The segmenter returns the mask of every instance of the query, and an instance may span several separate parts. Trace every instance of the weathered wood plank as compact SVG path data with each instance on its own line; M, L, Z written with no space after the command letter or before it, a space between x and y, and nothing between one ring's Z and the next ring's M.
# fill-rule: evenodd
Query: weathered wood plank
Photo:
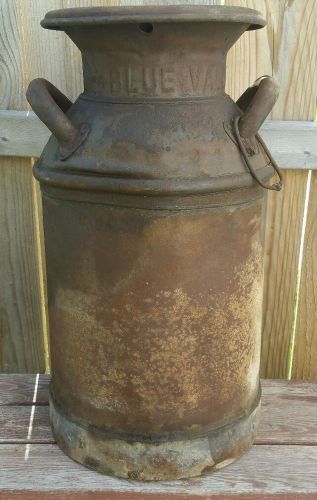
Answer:
M268 193L264 265L265 279L263 306L263 322L261 368L261 376L273 378L287 377L288 371L289 346L292 333L296 283L302 223L302 218L305 196L307 171L294 171L284 170L284 186L281 193Z
M227 66L226 89L227 93L236 101L243 92L259 77L263 75L272 75L273 59L273 30L271 14L272 3L265 0L223 0L225 5L248 7L260 11L267 20L267 25L265 28L253 31L246 31L243 35L229 51L227 59Z
M30 160L28 167L23 159L1 160L0 169L0 230L1 234L0 251L0 301L1 305L0 314L0 371L11 372L36 372L45 370L42 329L42 313L41 309L38 270L38 261L36 237L34 226L34 202Z
M259 428L256 439L256 444L312 444L317 446L317 383L302 382L262 380L262 394L261 419Z
M146 493L140 492L136 493L130 492L115 492L89 491L71 494L73 493L55 492L53 494L54 500L168 500L172 499L183 500L226 500L230 499L243 500L301 500L316 500L316 493L304 493L292 495L287 494L264 494L260 497L253 493L245 494L229 495L220 493L212 496L196 494L172 494L167 497L165 493ZM6 491L3 497L0 490L0 500L51 500L53 495L49 492L36 492L23 490L18 492Z
M0 113L1 133L0 142L0 156L34 157L39 157L44 146L48 140L50 133L43 123L38 119L34 112L20 111L10 111L2 110Z
M139 499L144 495L152 495L153 499L172 498L196 498L207 499L240 497L245 498L269 498L276 494L282 498L304 498L308 494L317 495L317 447L307 446L253 446L251 450L235 463L213 474L188 481L172 481L143 483L121 480L101 475L84 468L67 457L54 445L30 445L27 459L26 460L26 445L1 445L0 464L0 484L6 489L1 498L14 498L14 496L8 497L8 492L23 492L30 491L44 495L53 494L64 494L64 498L71 499L76 498L79 493L92 495L96 492L103 492L105 498L118 498L124 493L134 494Z
M291 345L294 334L294 310L296 303L297 272L307 173L287 172L284 189L281 193L269 193L268 202L266 246L266 268L262 362L262 376L273 378L286 378L289 374L289 364L291 356ZM271 114L272 119L285 120L313 120L315 116L316 84L312 87L312 82L316 82L316 67L311 62L315 45L316 36L313 18L316 13L316 5L314 0L300 1L281 0L277 2L269 2L269 23L271 27L273 39L273 74L281 85L280 97Z
M29 442L36 443L54 443L55 441L52 435L49 419L49 406L30 406L0 406L0 446L4 443L25 443Z
M315 0L292 0L267 1L263 0L223 0L226 5L239 6L253 8L262 12L267 21L267 27L254 32L247 32L236 44L228 54L228 70L227 89L230 95L235 99L259 76L266 74L275 76L280 85L280 95L271 115L272 119L299 120L309 120L314 119L317 88L316 16L317 16Z
M312 172L307 217L303 249L304 247L298 309L298 316L294 352L292 372L292 378L297 379L317 379L317 177L316 172Z
M268 2L264 0L225 0L225 4L250 7L260 10L267 19L267 27L255 33L245 34L232 50L228 58L228 91L235 99L258 77L264 74L274 75L281 86L280 96L271 114L271 120L313 120L315 116L317 66L316 61L316 2L312 0L301 0ZM264 301L263 316L262 376L283 378L287 377L291 342L293 335L293 322L301 226L304 204L304 196L307 174L292 172L285 172L286 179L284 189L279 193L269 192L268 197ZM296 199L296 210L291 204Z
M26 99L21 91L22 87L22 79L23 75L20 48L20 39L18 30L16 6L16 0L0 0L0 88L0 109L22 109Z
M1 282L0 301L0 371L33 372L44 370L44 363L42 333L42 313L40 305L39 281L37 256L38 252L36 237L34 231L34 210L33 185L30 159L0 158L0 278ZM24 74L20 46L21 39L18 27L16 0L0 0L0 107L18 109L24 106L23 78Z
M274 34L273 67L273 73L280 85L280 96L272 112L272 119L297 120L314 120L316 112L317 80L317 35L316 31L317 13L316 0L291 0L281 0L269 2L270 8L269 14L273 17L272 25Z
M272 153L275 159L281 168L296 169L317 169L317 122L281 121L269 121L264 123L261 129L261 134ZM48 130L36 116L33 112L0 110L1 135L0 140L0 156L39 157L43 148L48 140L50 134Z
M12 405L16 406L21 405L31 405L33 402L34 393L37 379L37 375L33 374L0 374L0 406L8 405ZM36 404L48 405L48 386L51 377L48 375L39 375L38 382L36 389Z
M293 169L317 169L317 122L309 121L266 121L260 130L261 135L269 148L278 165L282 168Z

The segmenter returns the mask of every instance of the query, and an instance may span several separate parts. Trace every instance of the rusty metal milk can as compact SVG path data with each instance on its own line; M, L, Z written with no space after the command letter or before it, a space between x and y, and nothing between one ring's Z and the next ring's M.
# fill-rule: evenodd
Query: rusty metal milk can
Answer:
M43 203L52 363L50 398L52 428L58 444L70 457L97 471L140 480L186 478L229 464L249 448L254 438L260 399L259 370L262 295L263 209L265 186L279 191L282 183L270 184L275 165L256 132L277 99L277 86L271 77L262 77L242 95L237 104L224 92L226 53L244 31L260 28L266 23L258 12L251 9L213 6L164 7L78 8L49 12L41 23L44 28L65 31L82 52L84 91L73 104L49 82L39 78L30 83L27 95L34 111L53 133L34 169L34 176L40 181Z

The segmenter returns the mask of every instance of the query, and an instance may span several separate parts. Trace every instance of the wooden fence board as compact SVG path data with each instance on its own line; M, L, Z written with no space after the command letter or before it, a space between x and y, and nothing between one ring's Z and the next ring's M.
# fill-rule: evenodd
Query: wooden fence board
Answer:
M0 109L21 109L25 100L21 91L22 85L22 68L20 48L20 43L17 25L16 0L0 0L0 87Z
M307 176L293 172L287 175L284 189L279 200L274 199L274 193L269 194L267 225L266 250L267 258L265 291L262 366L262 376L275 377L289 377L290 362L292 358L292 342L299 332L294 330L294 317L296 306L296 290L298 274L298 264L304 203L304 196ZM316 98L316 33L315 24L317 8L314 0L288 2L289 1L270 2L274 39L273 74L280 83L281 91L279 99L271 114L272 119L310 120L314 119ZM290 205L296 200L295 207Z
M273 30L271 14L272 3L265 0L224 0L224 5L253 8L261 12L267 20L267 26L262 29L246 32L242 36L230 50L228 54L227 62L226 92L236 101L243 92L261 75L272 75L273 59Z
M42 330L42 315L40 303L36 237L34 231L34 217L33 190L30 159L0 158L0 263L1 288L0 293L0 371L44 371L44 360ZM16 0L0 0L0 108L21 109L25 102L23 87L23 70L16 4Z
M294 169L317 169L317 121L268 121L263 124L260 130L261 135L271 151L273 156L277 163L281 168Z
M280 85L280 96L272 112L272 119L299 120L311 120L315 118L316 109L317 81L317 44L316 25L317 9L315 0L281 0L268 2L273 15L274 43L273 73Z
M259 32L247 34L248 42L244 44L243 37L232 50L228 57L229 71L229 80L228 89L235 99L257 77L264 73L274 75L280 84L281 90L279 99L271 114L271 119L286 120L313 120L315 115L316 91L316 38L315 21L317 8L314 0L303 2L301 0L272 2L252 0L225 0L226 4L255 8L263 12L267 20L267 27ZM296 288L301 229L307 173L285 172L285 189L280 193L269 192L268 196L265 258L265 272L261 375L268 377L286 377L288 373L291 342L294 334L293 327Z
M26 111L0 110L0 121L1 125L0 144L0 156L33 157L39 157L42 151L44 146L49 139L50 133L43 123L38 119L34 112Z
M1 161L0 170L0 230L1 234L0 253L0 283L1 322L0 329L0 370L10 372L26 371L27 372L44 371L44 355L42 331L42 316L38 275L38 265L36 239L34 228L34 213L33 194L30 159L29 166L24 165L27 160L12 158Z
M293 325L301 229L307 173L285 172L285 187L281 193L270 192L268 196L267 215L264 303L263 310L262 376L271 377L286 377L288 373L291 340L293 336ZM273 74L280 83L281 90L279 99L271 114L272 119L310 120L314 118L314 108L316 100L316 64L310 63L315 50L316 33L312 19L316 13L316 5L314 0L303 2L299 0L291 1L281 0L277 2L265 2L267 25L266 31L267 41L261 41L267 64L270 59L273 66L268 74ZM259 2L248 0L233 0L231 4L260 8ZM250 58L250 49L245 56ZM252 65L256 63L252 58Z
M308 205L307 222L303 244L303 256L297 318L293 363L291 375L294 378L317 379L317 250L317 180L316 173L312 172ZM304 73L307 83L307 95L301 95L299 104L304 111L307 105L309 113L302 113L301 118L315 114L317 78L317 8L316 3L312 0L307 3L302 25L306 28L298 35L298 46L296 54L298 71L294 76L298 79L300 71ZM295 102L299 100L299 96L290 96ZM288 106L292 105L291 99Z
M263 318L264 316L262 340L261 377L276 378L287 377L289 348L290 340L292 331L298 258L302 224L302 217L305 198L307 171L284 171L284 187L281 193L269 193L267 208L266 240L264 261L266 278L263 303Z
M312 172L307 221L305 233L304 246L304 251L299 299L297 327L296 333L292 373L292 378L299 379L317 379L317 177L316 172Z

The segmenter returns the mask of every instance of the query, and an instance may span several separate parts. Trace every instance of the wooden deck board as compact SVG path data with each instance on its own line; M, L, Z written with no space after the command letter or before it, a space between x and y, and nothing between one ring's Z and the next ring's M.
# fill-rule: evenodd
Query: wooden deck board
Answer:
M5 405L31 405L33 401L35 387L37 375L35 374L22 374L0 374L0 406ZM48 405L48 386L51 376L41 374L38 378L37 392L36 397L36 404L44 404Z
M278 494L298 495L302 493L317 493L317 447L305 446L253 446L250 451L233 464L215 473L187 481L172 481L141 483L113 478L95 473L74 462L63 454L56 445L39 445L31 444L27 460L25 459L27 445L2 445L2 452L0 456L0 484L8 490L16 491L25 490L32 490L44 492L65 492L70 493L103 491L109 493L128 492L136 494L146 494L159 495L166 498L172 498L176 495L184 494L209 498L220 494L225 498L231 495L254 494L260 499L265 494L269 495Z
M59 500L94 500L127 499L131 500L200 499L276 499L317 500L317 384L311 382L263 381L262 418L256 441L250 451L233 464L221 470L199 478L187 481L141 483L117 479L95 473L74 462L62 453L54 442L49 425L48 390L49 376L40 375L37 380L36 375L0 375L0 500L48 500L53 498Z
M34 409L30 406L4 406L0 407L0 445L4 443L25 443L29 442L36 443L54 443L55 441L52 435L49 420L49 406L35 406ZM33 421L30 429L31 414L33 410Z

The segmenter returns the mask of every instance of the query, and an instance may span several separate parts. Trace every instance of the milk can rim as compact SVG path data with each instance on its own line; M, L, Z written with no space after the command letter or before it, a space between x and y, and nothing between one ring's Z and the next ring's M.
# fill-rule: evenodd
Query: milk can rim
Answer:
M248 30L253 30L261 28L265 26L266 22L262 15L259 11L244 7L196 5L173 5L171 6L145 6L95 7L69 8L64 9L54 10L47 13L41 23L42 27L55 30L62 30L68 27L81 26L94 26L106 24L147 23L166 23L209 22L227 22L249 24Z

